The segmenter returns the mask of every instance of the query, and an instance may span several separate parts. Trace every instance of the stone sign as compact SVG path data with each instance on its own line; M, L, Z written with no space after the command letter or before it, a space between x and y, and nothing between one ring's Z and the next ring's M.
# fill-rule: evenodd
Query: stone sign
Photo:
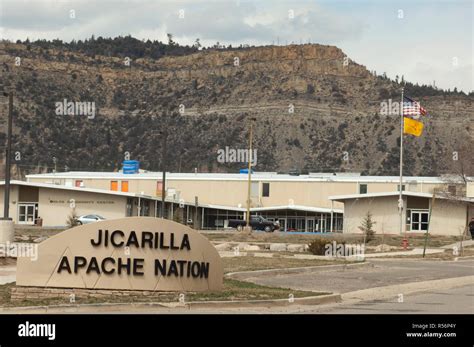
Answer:
M222 289L223 281L223 268L220 256L208 239L189 227L169 220L146 217L131 217L82 225L62 232L38 244L37 260L21 257L17 263L17 285L24 286L72 288L139 290L174 291L205 291Z

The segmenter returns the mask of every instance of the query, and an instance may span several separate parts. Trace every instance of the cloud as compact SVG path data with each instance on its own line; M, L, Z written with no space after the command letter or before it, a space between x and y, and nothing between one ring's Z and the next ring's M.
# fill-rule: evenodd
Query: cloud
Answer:
M40 38L83 39L92 35L99 36L114 36L124 33L153 33L162 35L163 27L177 37L199 37L203 40L240 43L249 40L262 44L267 44L279 38L288 41L296 41L313 37L320 42L340 41L360 34L364 25L350 18L329 11L313 3L293 7L284 2L267 2L267 6L257 6L252 3L243 3L228 1L217 1L200 3L186 2L175 3L164 1L112 1L96 2L88 0L77 0L64 2L51 0L27 1L3 0L3 6L1 27L4 37L10 39ZM180 10L183 10L184 18L179 18ZM74 11L74 18L71 18L71 11ZM295 15L290 18L291 10Z

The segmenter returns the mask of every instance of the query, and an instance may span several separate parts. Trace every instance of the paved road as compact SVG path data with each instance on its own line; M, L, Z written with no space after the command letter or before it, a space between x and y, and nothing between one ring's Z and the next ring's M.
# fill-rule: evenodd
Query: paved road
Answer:
M309 273L280 275L276 276L253 277L252 281L262 284L298 289L347 293L371 288L403 285L409 283L460 277L464 277L464 284L460 286L455 286L449 289L431 288L420 293L409 293L404 295L403 302L398 302L397 294L392 295L383 300L370 300L371 296L361 301L347 300L337 304L330 304L318 306L304 306L300 305L268 308L260 307L251 308L213 309L206 308L189 310L184 308L144 307L123 306L117 307L94 307L77 309L71 308L49 309L48 313L72 313L76 312L105 313L179 313L183 314L190 313L297 313L323 314L346 313L385 313L389 314L406 313L410 314L423 313L467 313L474 314L474 283L470 283L471 279L464 276L474 276L474 260L444 261L404 260L398 259L392 260L372 259L373 266L366 266L341 270L318 270ZM383 288L374 290L381 292ZM349 297L354 294L344 294Z
M384 301L380 300L359 302L354 304L341 303L336 305L320 306L314 309L304 310L300 313L318 313L341 314L474 314L474 284L471 285L447 290L434 290L428 293L419 293L403 296L403 302L398 302L398 298Z
M374 265L354 268L331 270L316 270L310 273L288 274L274 276L252 277L246 279L258 284L303 290L345 293L358 290L407 283L474 275L474 260L444 261L412 260L407 260L399 259L393 260L371 259L370 262Z

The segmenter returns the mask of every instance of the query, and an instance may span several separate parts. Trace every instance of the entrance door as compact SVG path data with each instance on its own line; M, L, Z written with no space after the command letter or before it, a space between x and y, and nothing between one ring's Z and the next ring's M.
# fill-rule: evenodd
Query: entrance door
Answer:
M28 224L33 225L35 221L36 217L36 213L35 204L28 204L20 203L18 206L18 223L21 224Z
M427 211L422 211L412 210L411 213L411 231L427 231L428 229L429 212Z
M315 219L313 218L307 218L306 221L306 232L315 232Z

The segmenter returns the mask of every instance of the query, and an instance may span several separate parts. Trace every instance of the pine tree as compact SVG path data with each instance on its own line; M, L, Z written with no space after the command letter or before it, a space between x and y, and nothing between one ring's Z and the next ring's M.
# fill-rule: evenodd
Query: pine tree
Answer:
M369 210L362 221L361 227L360 225L359 228L363 233L364 231L364 244L365 244L371 241L374 237L375 231L373 230L373 226L377 223L372 220L372 215Z

